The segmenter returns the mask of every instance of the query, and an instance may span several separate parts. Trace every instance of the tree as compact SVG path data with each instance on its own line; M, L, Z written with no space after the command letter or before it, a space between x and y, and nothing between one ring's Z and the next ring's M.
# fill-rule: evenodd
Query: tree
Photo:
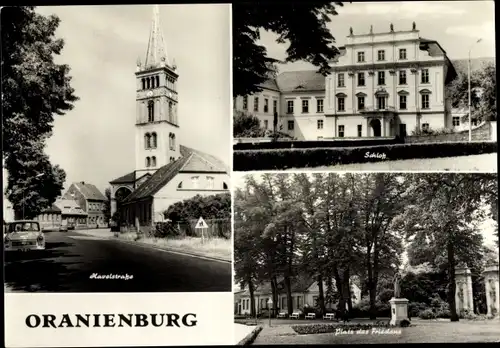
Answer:
M326 25L331 21L330 16L337 15L335 6L344 6L341 2L317 1L312 3L306 2L289 3L285 6L277 6L271 3L265 2L242 3L234 4L232 9L233 23L233 96L242 96L261 91L259 85L276 73L275 64L277 60L267 56L266 47L256 44L260 37L260 30L270 31L278 35L277 42L281 44L288 43L286 62L293 62L301 60L311 63L319 68L319 72L325 75L329 73L329 61L335 57L339 51L334 45L335 40Z
M54 55L59 55L64 45L63 39L55 39L55 33L60 21L56 16L46 17L36 13L33 7L6 7L1 11L2 33L2 97L3 159L9 175L7 195L14 207L17 216L33 218L45 208L49 207L61 193L65 177L64 171L57 166L53 166L44 152L44 142L51 133L55 114L62 115L73 108L73 103L78 100L70 83L69 66L54 64Z
M104 211L103 209L104 216L106 221L110 221L111 215L111 192L110 188L106 188L105 191L105 196L107 199L104 205Z
M258 118L253 115L245 113L241 111L236 111L235 109L233 119L233 135L235 138L242 137L263 137L265 134L265 130L260 127L260 122Z
M175 203L168 208L163 214L174 223L187 221L191 219L197 219L201 216L206 219L230 219L231 215L231 197L229 193L223 193L221 194L206 196L197 195L189 199Z
M477 77L480 82L481 92L479 108L479 113L483 120L496 120L496 98L497 94L496 85L496 66L491 62L487 63L484 63L481 70L477 72L478 77Z
M19 144L12 148L16 156L8 156L5 162L6 167L9 168L9 173L6 194L10 202L12 202L15 213L17 219L31 219L37 216L46 208L50 207L61 194L64 184L66 175L63 169L56 165L52 166L47 156L43 151L43 145L39 142L28 142L23 144Z

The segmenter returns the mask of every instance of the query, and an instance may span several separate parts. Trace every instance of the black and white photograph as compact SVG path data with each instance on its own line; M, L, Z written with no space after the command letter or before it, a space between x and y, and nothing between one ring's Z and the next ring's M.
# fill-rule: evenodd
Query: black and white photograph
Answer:
M231 195L230 191L231 133L230 4L193 4L185 5L12 7L2 9L3 217L5 293L24 293L232 292Z
M234 310L235 342L248 345L253 344L308 345L323 344L500 342L498 195L497 175L492 173L401 173L387 172L369 173L304 172L300 173L233 173L234 202Z
M428 171L468 171L497 172L497 152L495 33L494 1L483 1L323 2L293 2L284 7L271 4L251 4L239 3L233 5L233 167L235 171L297 170Z

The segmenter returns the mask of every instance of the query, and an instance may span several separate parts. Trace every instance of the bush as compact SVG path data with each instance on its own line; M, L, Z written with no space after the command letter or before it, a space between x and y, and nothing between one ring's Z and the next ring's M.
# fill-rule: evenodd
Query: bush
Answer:
M313 334L330 333L338 331L336 330L348 331L371 330L372 328L379 327L385 328L389 327L389 323L379 323L374 325L368 324L345 325L341 324L331 324L322 323L318 324L298 325L293 325L292 328L297 333L302 335L307 334Z
M381 145L370 147L329 148L297 149L244 150L234 150L233 155L233 167L235 171L268 170L280 170L290 168L301 168L371 162L384 160L383 156L385 155L385 160L393 160L448 157L473 155L497 152L497 142L472 142L423 143L413 144ZM370 154L380 154L380 157L365 157Z
M435 319L436 317L436 315L432 309L428 308L420 312L418 316L419 316L419 318L427 320L431 319Z
M419 317L420 312L421 312L429 308L427 304L426 303L416 302L410 302L408 312L409 310L409 316L412 317Z
M357 305L353 307L351 312L349 313L351 318L370 318L370 305L369 298L363 298ZM390 304L387 302L376 301L375 305L376 309L376 317L390 317L391 313Z
M473 313L473 311L466 309L462 309L459 313L459 318L462 319L471 320L475 320L477 317L477 315Z
M403 319L400 323L400 327L406 328L404 327L409 327L411 323L410 322L409 320Z

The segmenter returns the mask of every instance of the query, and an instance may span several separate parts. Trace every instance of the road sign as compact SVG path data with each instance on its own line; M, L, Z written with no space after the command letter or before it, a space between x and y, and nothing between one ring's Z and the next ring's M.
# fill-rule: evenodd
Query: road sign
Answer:
M268 304L271 305L273 304L273 302L271 298L268 299Z
M204 228L208 228L208 226L202 217L200 217L195 227L197 229Z

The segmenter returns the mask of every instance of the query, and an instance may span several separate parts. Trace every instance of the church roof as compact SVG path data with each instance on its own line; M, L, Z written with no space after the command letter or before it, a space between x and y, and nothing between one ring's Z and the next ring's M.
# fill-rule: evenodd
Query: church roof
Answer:
M179 173L184 172L200 172L223 173L229 172L228 168L225 167L224 163L215 157L200 151L189 148L185 146L181 145L180 148L181 157L175 161L161 167L149 178L125 199L123 203L129 203L153 196Z
M86 199L99 200L106 201L107 199L99 190L95 185L84 182L76 182L74 183L73 183Z

